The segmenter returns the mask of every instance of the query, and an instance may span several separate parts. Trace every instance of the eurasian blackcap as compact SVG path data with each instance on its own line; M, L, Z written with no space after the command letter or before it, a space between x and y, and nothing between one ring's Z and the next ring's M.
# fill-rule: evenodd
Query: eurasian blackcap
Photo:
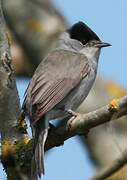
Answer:
M48 133L49 120L54 119L60 119L65 116L67 116L67 111L70 112L70 110L75 111L78 106L82 103L87 96L94 82L96 76L100 51L102 47L110 46L110 44L102 42L99 38L87 25L82 22L78 22L60 36L58 43L56 47L40 64L36 70L32 78L28 87L23 105L24 112L29 116L33 134L34 140L34 153L32 163L33 170L36 177L38 176L41 177L42 172L44 175L44 146Z

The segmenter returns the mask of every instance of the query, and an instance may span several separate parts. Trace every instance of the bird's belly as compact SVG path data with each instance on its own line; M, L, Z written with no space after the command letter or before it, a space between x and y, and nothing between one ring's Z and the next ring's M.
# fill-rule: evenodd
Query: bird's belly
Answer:
M93 70L91 70L91 71L87 77L85 77L75 89L71 91L67 97L65 97L65 99L58 104L57 108L60 107L62 108L63 106L65 110L69 109L76 110L83 101L84 101L88 94L94 82L96 75L95 71Z
M49 112L48 113L48 114L50 118L50 119L61 118L67 115L65 112L65 110L72 109L72 110L76 110L83 101L84 101L88 94L94 82L96 75L96 73L92 70L89 75L82 80L79 85L68 94L68 96L67 96L58 104Z

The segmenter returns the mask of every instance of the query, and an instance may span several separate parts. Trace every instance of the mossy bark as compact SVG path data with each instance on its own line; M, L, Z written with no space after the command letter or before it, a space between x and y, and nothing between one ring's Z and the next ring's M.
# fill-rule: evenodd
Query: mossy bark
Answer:
M29 168L28 167L28 162L30 167L30 161L29 160L30 156L28 156L28 152L26 152L26 148L29 152L28 144L30 143L25 143L24 139L26 138L27 133L22 131L18 128L18 120L21 113L21 111L17 89L15 79L13 68L11 63L12 61L10 50L8 42L6 30L4 18L2 8L2 0L0 0L0 127L2 143L2 148L1 161L7 175L7 179L10 180L26 180L30 179L30 168ZM21 142L23 143L18 143Z

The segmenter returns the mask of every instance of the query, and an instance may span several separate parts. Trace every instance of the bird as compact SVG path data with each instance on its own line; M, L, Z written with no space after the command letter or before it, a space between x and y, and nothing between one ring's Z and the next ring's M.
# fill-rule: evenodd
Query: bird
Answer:
M98 66L98 62L101 48L111 46L111 44L104 42L102 42L95 32L90 29L84 22L80 21L71 26L71 27L61 34L59 38L55 48L43 59L35 71L26 91L24 100L22 108L25 114L25 115L29 117L33 135L34 143L33 147L32 168L32 172L33 176L40 177L45 174L44 167L44 148L47 137L48 136L49 122L52 119L61 119L65 117L70 117L69 115L70 111L73 114L79 106L86 98L95 80L97 72Z

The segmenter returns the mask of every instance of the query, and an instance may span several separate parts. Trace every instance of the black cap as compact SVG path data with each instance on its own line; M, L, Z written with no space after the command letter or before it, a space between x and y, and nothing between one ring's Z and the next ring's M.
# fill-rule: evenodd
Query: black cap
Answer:
M84 44L85 44L90 41L93 40L95 40L100 41L99 37L84 23L80 21L78 23L74 24L71 28L66 31L69 32L71 38L74 39L78 40Z

